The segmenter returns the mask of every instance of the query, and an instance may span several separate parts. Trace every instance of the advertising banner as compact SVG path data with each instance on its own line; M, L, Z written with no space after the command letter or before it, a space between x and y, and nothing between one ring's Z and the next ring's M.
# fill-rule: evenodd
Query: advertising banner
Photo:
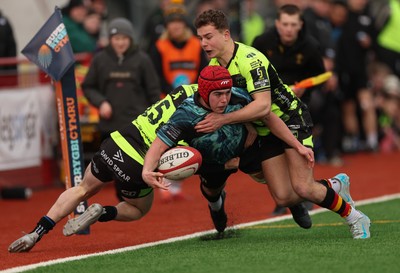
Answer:
M0 91L0 171L36 166L40 165L41 161L41 121L39 101L37 99L40 88L32 88L15 91Z

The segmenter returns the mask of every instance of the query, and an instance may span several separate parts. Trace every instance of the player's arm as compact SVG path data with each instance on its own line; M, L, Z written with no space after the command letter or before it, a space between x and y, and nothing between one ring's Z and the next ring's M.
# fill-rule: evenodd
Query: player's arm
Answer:
M270 113L271 105L271 99L270 92L266 91L256 92L253 96L252 94L253 100L249 104L242 108L236 111L228 113L223 115L224 117L225 124L229 124L249 122L253 121L258 120L266 116Z
M170 184L166 184L163 178L163 174L155 171L157 168L159 160L161 155L170 147L162 141L159 137L156 137L154 141L151 145L144 159L142 174L143 179L150 187L155 188L159 188L167 190L169 185Z
M301 143L296 138L291 132L285 123L275 114L271 112L271 114L263 119L265 124L271 131L274 135L298 151L301 155L305 157L310 167L314 167L314 154L312 150Z
M224 125L228 124L241 123L253 121L262 119L264 117L269 115L271 107L271 101L270 92L266 91L258 92L252 95L253 101L244 107L236 111L224 114L220 114L212 113L208 114L203 120L196 124L195 128L197 132L205 133L209 133L214 131L220 128Z
M244 144L244 148L248 148L249 147L253 144L256 139L258 135L258 133L256 129L254 127L252 123L245 123L245 126L247 130L247 136Z

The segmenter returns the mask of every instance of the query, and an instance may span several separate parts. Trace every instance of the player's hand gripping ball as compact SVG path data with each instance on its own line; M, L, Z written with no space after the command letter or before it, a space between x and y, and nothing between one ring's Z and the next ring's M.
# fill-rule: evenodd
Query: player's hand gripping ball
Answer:
M169 149L165 152L161 157L159 161L158 170L159 172L163 173L165 178L173 180L181 180L191 176L200 168L202 161L202 157L199 151L193 147L180 146Z

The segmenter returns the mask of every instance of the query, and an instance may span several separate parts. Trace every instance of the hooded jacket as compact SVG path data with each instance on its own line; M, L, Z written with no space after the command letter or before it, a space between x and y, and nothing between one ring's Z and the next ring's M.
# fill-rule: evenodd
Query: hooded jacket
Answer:
M135 46L131 46L125 53L122 58L118 57L110 45L94 56L88 72L82 84L84 94L91 104L98 108L105 100L111 104L113 113L111 119L107 120L100 118L99 129L102 132L111 132L130 122L143 112L146 108L159 100L161 92L158 78L152 62L147 54L139 50Z

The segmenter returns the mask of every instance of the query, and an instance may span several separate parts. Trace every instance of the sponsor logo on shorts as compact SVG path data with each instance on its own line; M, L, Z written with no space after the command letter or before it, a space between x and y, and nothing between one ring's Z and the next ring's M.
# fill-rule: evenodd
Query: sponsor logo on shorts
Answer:
M136 191L131 191L121 190L121 192L124 196L131 197L135 197L137 193Z
M92 167L94 171L94 172L98 174L99 172L99 171L96 164L92 161L91 164L92 162Z
M124 161L121 150L118 150L116 154L113 155L113 159L114 159L120 162L124 162Z
M108 165L112 167L113 170L115 175L116 175L123 181L129 182L130 180L130 176L125 173L106 153L105 150L102 150L101 153L100 153L103 159Z

